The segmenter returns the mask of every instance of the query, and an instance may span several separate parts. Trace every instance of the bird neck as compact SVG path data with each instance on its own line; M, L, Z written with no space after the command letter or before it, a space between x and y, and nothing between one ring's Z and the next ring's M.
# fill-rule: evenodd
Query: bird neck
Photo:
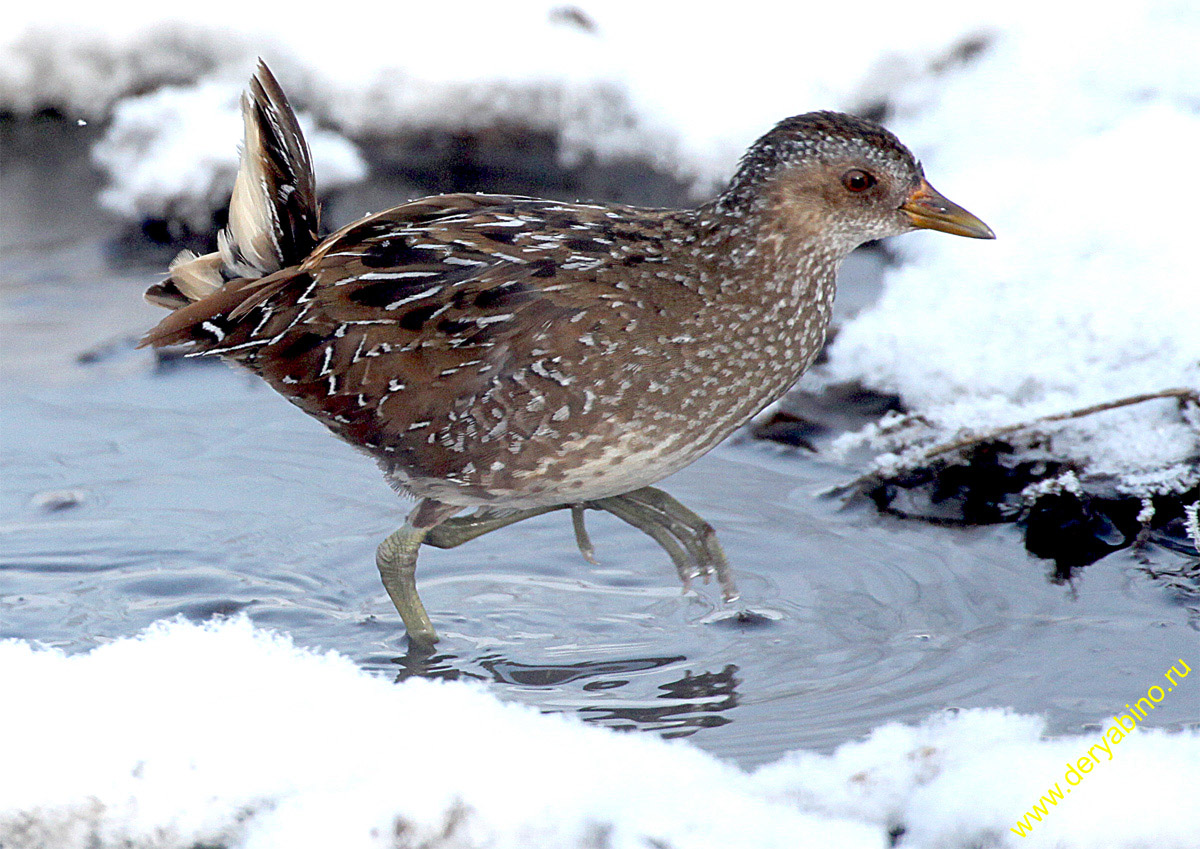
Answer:
M781 310L802 311L817 303L827 305L832 301L837 267L848 252L838 241L796 216L795 212L765 193L747 197L743 203L730 204L727 193L694 212L691 226L719 285L719 294L748 304L756 301L773 312Z

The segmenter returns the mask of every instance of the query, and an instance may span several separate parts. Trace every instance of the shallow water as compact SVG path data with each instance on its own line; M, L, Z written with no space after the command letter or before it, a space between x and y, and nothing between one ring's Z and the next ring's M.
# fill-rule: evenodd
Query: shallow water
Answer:
M163 617L244 613L260 625L287 631L301 645L339 650L380 675L478 679L498 695L608 725L678 736L748 766L798 747L828 748L891 719L916 719L946 707L1005 706L1048 715L1053 731L1079 730L1137 699L1177 658L1197 659L1197 601L1149 578L1145 567L1179 554L1121 551L1085 569L1071 586L1051 583L1048 564L1029 557L1012 527L957 529L902 522L816 495L861 470L744 439L725 444L663 486L716 525L736 570L743 599L727 607L712 586L682 593L666 555L649 540L606 514L587 514L601 566L587 565L576 550L566 513L542 516L448 551L424 550L420 568L421 593L443 638L433 656L411 653L373 565L374 546L400 523L409 506L389 490L371 462L338 441L255 379L217 363L160 364L128 342L159 317L140 297L171 255L119 240L120 227L93 207L95 179L83 155L85 135L51 123L6 129L1 191L3 325L0 349L2 461L0 581L0 637L21 637L76 651L138 631ZM1200 721L1197 699L1168 699L1151 715L1152 724L1174 726ZM859 262L847 301L866 298L870 262ZM356 200L349 195L336 208L348 215Z

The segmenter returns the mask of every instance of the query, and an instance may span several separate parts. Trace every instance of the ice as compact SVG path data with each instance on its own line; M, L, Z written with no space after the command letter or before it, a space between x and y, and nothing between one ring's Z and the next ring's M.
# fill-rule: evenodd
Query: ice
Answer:
M1137 729L1100 762L1025 838L1008 831L1055 781L1065 788L1064 769L1095 745L1101 733L1046 739L1041 719L994 709L939 714L916 726L889 724L828 754L798 751L748 774L681 741L617 732L500 701L475 684L411 679L398 684L366 673L341 656L300 650L286 637L253 628L245 618L195 625L176 619L76 656L14 640L0 644L0 671L8 697L0 701L0 722L9 729L0 776L0 843L11 849L111 846L156 847L380 847L434 845L466 847L714 847L883 849L892 831L905 830L901 847L1018 846L1098 849L1194 847L1200 818L1191 796L1200 733ZM1166 681L1156 668L1146 678Z

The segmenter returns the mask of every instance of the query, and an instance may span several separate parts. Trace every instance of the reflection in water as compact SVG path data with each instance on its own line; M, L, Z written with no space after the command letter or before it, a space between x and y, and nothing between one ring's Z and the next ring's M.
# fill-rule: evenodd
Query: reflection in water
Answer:
M656 705L604 707L583 707L579 712L584 720L599 722L609 727L626 730L649 729L658 731L665 738L686 737L703 728L714 728L731 723L732 719L722 713L739 705L737 687L740 682L736 675L739 667L729 663L720 672L686 673L683 678L660 686L665 694L658 696L665 701Z
M489 654L466 663L455 655L419 647L410 647L405 656L393 658L391 662L400 667L397 683L414 676L450 680L469 678L512 686L556 689L560 691L573 683L578 688L579 699L565 703L556 698L556 706L575 710L582 719L616 729L656 731L666 738L684 737L704 728L719 727L733 722L725 713L739 705L737 665L727 664L718 672L683 670L683 677L659 685L653 702L635 696L625 700L611 691L628 687L639 674L683 663L688 659L682 656L651 657L556 664L528 664L516 662L497 654ZM602 705L591 704L587 694L606 693Z
M656 658L644 658L608 661L587 661L570 664L554 665L531 665L514 662L497 655L489 655L479 660L480 665L491 673L494 680L499 683L544 687L560 685L610 674L624 675L655 669L686 660L683 656ZM616 679L608 682L590 681L591 685L606 683L610 687L618 687L627 684L626 680ZM591 686L591 689L605 689L606 687ZM586 684L583 689L590 689Z
M390 657L385 660L377 656L364 659L367 667L382 667L385 663L398 667L395 681L400 684L407 679L417 677L448 681L452 680L473 679L483 681L489 680L487 676L466 669L456 654L437 652L435 647L409 643L405 656Z

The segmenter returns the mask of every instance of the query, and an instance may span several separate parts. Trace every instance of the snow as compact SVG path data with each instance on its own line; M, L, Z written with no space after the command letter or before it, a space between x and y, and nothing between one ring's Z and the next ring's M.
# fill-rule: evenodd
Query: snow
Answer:
M74 657L13 642L0 646L0 664L8 693L0 712L5 727L22 731L8 740L0 783L0 845L15 847L50 844L62 848L98 845L280 847L389 847L402 830L411 846L451 830L461 846L515 847L646 846L654 838L678 847L736 846L750 827L761 846L881 847L877 829L827 816L814 817L760 798L751 778L695 749L645 736L621 734L500 702L478 687L416 679L397 685L360 671L346 658L300 651L285 638L254 630L245 619L201 626L175 622ZM722 797L718 807L705 797L716 790Z
M10 848L99 846L362 847L449 845L464 847L826 847L882 849L892 829L905 829L901 847L997 846L1064 847L1192 847L1200 830L1200 816L1189 790L1200 755L1200 733L1138 729L1120 744L1024 838L1008 830L1101 734L1045 739L1041 719L993 709L940 714L917 726L890 724L829 754L797 751L753 773L745 773L684 742L611 731L499 701L474 684L411 679L397 685L362 671L343 657L298 649L286 638L235 619L199 625L174 620L77 656L15 640L0 644L0 672L10 697L0 701L0 723L9 728L0 780L0 844Z
M884 725L863 741L844 744L830 756L799 751L761 769L755 776L770 798L800 805L807 811L845 816L868 814L870 819L905 827L903 847L1019 846L1099 849L1132 846L1194 846L1200 831L1200 815L1187 798L1185 775L1194 774L1200 736L1195 731L1176 734L1137 734L1109 746L1111 758L1097 748L1098 763L1041 822L1030 822L1029 835L1020 836L1009 831L1056 781L1066 795L1065 770L1101 740L1101 734L1044 738L1042 719L994 710L972 710L930 718L919 726ZM1105 731L1114 724L1106 717Z
M891 127L921 154L933 185L984 218L998 234L995 243L981 244L930 233L892 240L901 262L887 274L881 301L844 327L831 350L829 373L833 379L863 379L873 387L894 392L932 428L916 428L917 442L942 442L962 430L980 431L1129 396L1177 388L1200 388L1200 299L1189 236L1200 173L1186 164L1200 147L1200 85L1193 46L1200 40L1200 7L1189 3L1155 2L1143 5L1141 17L1085 16L1051 10L1035 24L1011 25L977 60L938 80L917 82L896 93L899 115ZM1150 402L1037 429L1050 438L1045 450L1096 477L1115 476L1132 492L1182 491L1200 481L1200 420L1172 399ZM908 431L899 440L875 440L880 447L901 450L913 440Z

